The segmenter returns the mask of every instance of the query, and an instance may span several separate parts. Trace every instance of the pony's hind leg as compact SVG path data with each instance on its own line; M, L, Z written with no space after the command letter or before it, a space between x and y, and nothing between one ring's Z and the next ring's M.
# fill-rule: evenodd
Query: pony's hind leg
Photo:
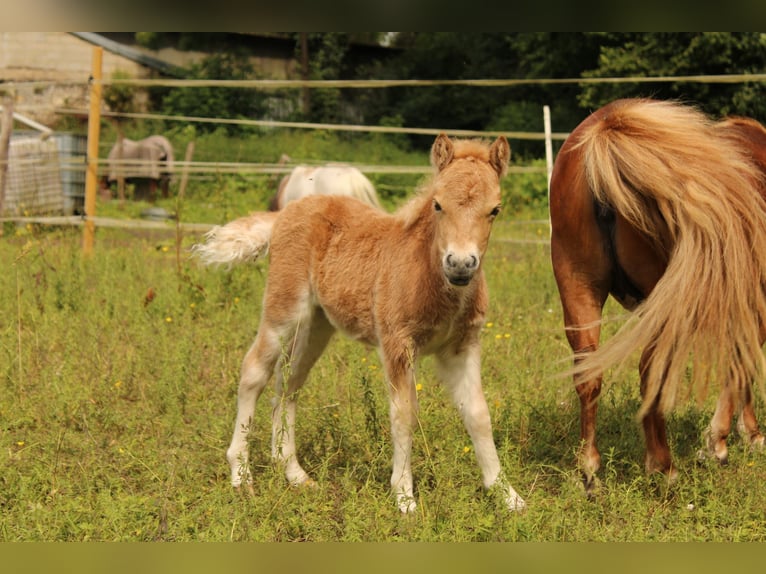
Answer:
M735 408L734 401L730 389L728 385L724 385L720 391L716 405L716 409L704 434L704 447L698 454L699 458L713 457L724 465L728 463L728 452L727 439L731 430L731 426Z
M677 470L673 467L671 454L667 438L665 418L659 408L659 396L652 403L642 419L646 449L645 462L645 469L647 474L658 472L665 474L669 482L673 482L677 477ZM639 369L641 376L640 388L642 397L646 395L647 389L644 374L652 357L652 349L646 349L642 354Z
M727 384L721 389L715 410L704 436L704 447L698 454L700 458L713 457L722 464L726 464L728 460L728 453L727 440L730 433L732 421L735 410L735 402L730 389ZM764 437L760 432L754 410L753 395L751 389L747 387L737 425L738 431L748 445L760 448L764 446Z
M242 483L251 484L252 480L248 464L247 436L251 425L256 403L269 380L273 369L278 359L280 351L277 338L273 336L272 332L262 326L254 342L246 354L242 363L237 402L237 415L232 440L226 454L231 470L231 481L233 486L238 488Z
M488 489L498 487L508 508L513 511L521 510L527 505L503 475L493 438L489 411L480 381L480 359L478 346L474 346L457 355L442 356L437 359L438 376L450 391L455 404L472 441L482 476L483 486Z
M272 457L275 462L284 466L285 476L291 485L313 485L313 481L301 466L297 458L295 442L295 421L297 401L297 393L304 384L312 367L324 350L334 331L321 310L317 309L312 318L299 324L292 339L283 341L285 348L276 373L276 394L272 415Z
M748 445L755 448L764 448L765 442L764 435L760 432L758 423L755 415L752 389L748 388L746 391L745 401L740 414L738 418L737 427L739 433Z

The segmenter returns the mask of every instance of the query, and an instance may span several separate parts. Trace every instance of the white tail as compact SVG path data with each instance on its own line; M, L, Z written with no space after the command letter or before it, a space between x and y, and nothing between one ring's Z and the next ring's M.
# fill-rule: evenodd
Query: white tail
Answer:
M225 225L215 227L205 235L205 243L194 245L192 250L204 265L215 266L225 265L230 267L235 264L253 262L265 255L268 251L269 243L274 223L279 213L275 212L259 212L235 220Z

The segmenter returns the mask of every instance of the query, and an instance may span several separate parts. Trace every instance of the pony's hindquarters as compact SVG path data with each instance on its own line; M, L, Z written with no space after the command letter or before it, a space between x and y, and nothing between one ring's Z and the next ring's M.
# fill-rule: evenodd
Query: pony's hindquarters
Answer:
M356 198L377 208L381 208L376 191L371 181L357 168L350 166L326 166L316 170L314 178L315 193L321 195L345 195Z
M573 371L581 401L582 462L588 487L600 460L595 444L595 414L602 373L609 367L623 366L635 351L641 351L642 418L647 446L646 468L674 476L663 418L679 398L698 392L700 398L713 380L724 387L714 421L718 429L730 423L732 401L747 406L751 383L766 371L761 349L763 320L766 315L764 284L766 277L766 209L759 193L762 175L749 159L750 151L731 137L723 137L716 126L695 109L668 102L623 99L598 110L576 128L559 153L551 181L552 260L564 310L568 338L577 358ZM601 309L609 292L635 312L617 334L599 348ZM725 455L718 443L715 455Z
M667 257L667 267L649 296L619 333L579 365L580 373L598 374L611 365L620 364L636 350L651 348L652 355L643 374L644 400L642 415L655 403L664 414L671 410L678 397L706 390L711 380L731 386L736 396L743 397L746 387L766 373L766 361L761 351L761 326L766 314L764 283L766 276L766 205L756 190L762 174L749 162L746 152L719 135L710 121L695 109L668 102L645 100L618 101L579 134L577 148L582 152L584 174L597 200L617 212L618 216L643 235L659 254ZM682 390L689 363L692 367L689 393Z

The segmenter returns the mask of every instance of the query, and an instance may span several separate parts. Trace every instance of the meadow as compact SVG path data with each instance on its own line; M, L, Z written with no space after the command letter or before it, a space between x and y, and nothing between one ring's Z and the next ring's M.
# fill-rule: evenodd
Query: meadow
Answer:
M570 360L549 254L544 210L505 211L497 221L485 265L492 302L482 334L484 391L490 407L496 444L508 478L529 504L524 513L508 513L492 492L484 492L468 437L449 398L434 379L429 359L423 360L416 379L421 411L412 454L418 509L413 516L401 516L389 491L391 451L386 393L377 353L337 335L315 368L298 402L297 441L300 459L317 483L316 489L292 489L269 459L269 389L260 400L254 418L251 452L255 497L232 491L225 454L231 436L240 363L255 334L268 266L264 263L225 271L201 268L189 257L188 248L201 237L190 232L179 237L170 223L167 232L98 228L94 254L83 257L81 229L5 224L0 242L0 489L0 541L494 541L765 541L766 455L748 450L733 436L728 467L696 459L702 433L713 410L713 400L681 406L669 420L669 436L681 477L673 487L643 471L643 440L635 414L640 406L635 369L610 377L599 404L599 445L602 451L601 489L593 500L585 498L575 465L579 426L579 404L570 380L559 375ZM215 222L238 216L266 199L246 200L237 185L217 187L206 200L166 206L183 211L185 220ZM111 203L99 213L133 216L142 206ZM610 301L605 329L607 335L619 326L622 311ZM760 399L756 411L765 417Z

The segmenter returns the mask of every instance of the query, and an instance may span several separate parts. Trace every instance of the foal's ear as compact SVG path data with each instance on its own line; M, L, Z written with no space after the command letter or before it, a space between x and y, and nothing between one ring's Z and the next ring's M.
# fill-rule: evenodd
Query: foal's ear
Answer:
M452 161L454 153L454 147L452 142L446 134L440 133L437 137L431 149L431 164L440 171L441 171Z
M491 145L489 152L490 164L498 174L499 177L503 177L507 173L508 163L511 156L511 152L509 144L507 140L504 136L499 136L497 140Z

